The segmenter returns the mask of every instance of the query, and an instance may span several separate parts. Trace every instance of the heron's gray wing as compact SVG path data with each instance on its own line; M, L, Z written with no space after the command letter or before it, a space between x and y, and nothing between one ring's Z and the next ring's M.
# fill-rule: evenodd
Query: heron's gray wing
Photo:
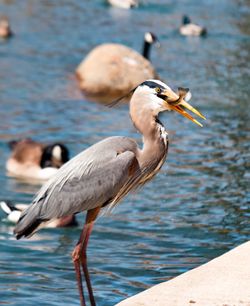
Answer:
M130 151L126 151L126 152L119 154L108 162L104 163L102 167L94 168L88 173L86 173L80 177L76 177L70 178L61 185L54 186L52 191L48 190L48 199L42 199L43 204L41 205L40 218L46 220L60 217L95 208L104 205L113 199L122 187L128 180L130 176L130 168L131 170L136 162L134 153ZM35 205L39 205L38 201Z
M55 176L50 179L41 189L38 193L31 206L22 213L20 220L20 225L14 230L18 233L19 227L23 227L26 222L33 222L37 219L42 220L49 220L97 207L111 201L122 187L129 180L130 174L130 170L138 166L135 154L137 147L136 143L129 138L123 137L111 137L92 146L75 157L59 169Z

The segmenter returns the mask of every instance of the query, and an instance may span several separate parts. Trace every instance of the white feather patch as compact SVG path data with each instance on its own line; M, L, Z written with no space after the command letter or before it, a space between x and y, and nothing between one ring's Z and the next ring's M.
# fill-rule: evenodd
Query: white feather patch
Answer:
M52 156L58 160L61 160L62 156L62 150L60 146L58 145L57 145L53 148L52 152Z
M145 35L145 41L146 41L151 44L153 43L153 38L150 32L146 32Z
M1 200L0 205L1 208L6 214L10 214L11 213L11 209L9 207L6 202L2 201Z
M13 223L17 223L20 217L21 213L21 211L20 211L17 210L13 211L9 214L7 219L11 222Z

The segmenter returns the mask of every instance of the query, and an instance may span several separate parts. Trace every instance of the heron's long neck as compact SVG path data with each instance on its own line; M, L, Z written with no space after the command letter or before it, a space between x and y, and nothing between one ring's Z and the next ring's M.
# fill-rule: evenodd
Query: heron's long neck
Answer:
M142 134L143 138L143 147L140 153L140 163L147 167L153 163L157 164L165 158L167 152L168 142L168 135L164 127L157 117L152 115L151 114L150 118L148 113L143 114L143 112L140 116L140 120L133 120L134 124L138 131Z
M150 60L150 52L151 44L149 43L145 40L143 46L143 50L142 55L148 60Z

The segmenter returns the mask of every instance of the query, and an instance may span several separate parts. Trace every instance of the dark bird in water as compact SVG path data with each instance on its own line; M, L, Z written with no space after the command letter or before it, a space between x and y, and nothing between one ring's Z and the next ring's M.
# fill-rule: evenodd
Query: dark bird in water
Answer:
M193 23L191 21L190 17L189 17L185 15L183 17L182 25L179 30L182 35L187 36L204 36L208 33L207 32L206 28Z

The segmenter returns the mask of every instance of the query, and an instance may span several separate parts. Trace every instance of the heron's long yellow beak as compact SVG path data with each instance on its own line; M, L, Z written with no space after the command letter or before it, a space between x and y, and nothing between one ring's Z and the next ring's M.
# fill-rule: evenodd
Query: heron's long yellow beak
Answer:
M203 119L206 120L205 116L203 115L197 110L193 107L187 102L184 99L187 94L188 90L186 93L183 93L178 96L176 93L172 92L170 96L170 92L167 93L167 96L165 100L168 104L168 107L173 110L179 113L193 122L202 127L203 125L187 112L186 112L184 108L185 108L198 116Z
M180 104L176 105L171 105L171 103L168 104L170 107L172 109L179 113L193 122L202 127L203 125L192 116L184 110L184 107L192 112L201 118L205 120L207 119L197 110L188 103L187 102L183 100Z

